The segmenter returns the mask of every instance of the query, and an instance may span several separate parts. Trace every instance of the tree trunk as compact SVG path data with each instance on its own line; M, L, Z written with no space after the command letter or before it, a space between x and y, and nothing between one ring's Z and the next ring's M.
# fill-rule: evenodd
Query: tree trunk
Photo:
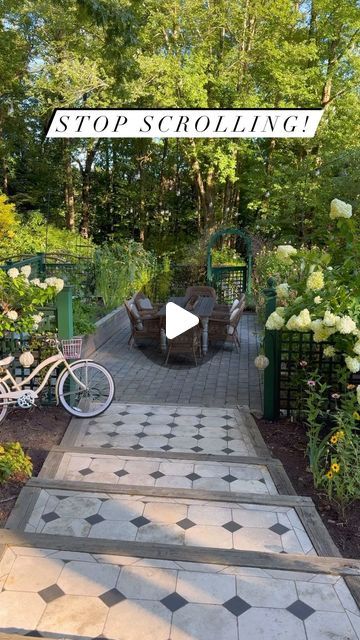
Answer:
M74 233L75 229L75 202L74 195L73 176L71 163L70 140L68 139L64 139L63 142L65 172L65 180L64 184L65 200L66 209L65 216L66 228Z
M94 144L93 140L87 150L85 164L82 170L82 215L80 225L80 235L85 239L89 238L90 232L90 185L92 165L98 148L100 143L100 138Z

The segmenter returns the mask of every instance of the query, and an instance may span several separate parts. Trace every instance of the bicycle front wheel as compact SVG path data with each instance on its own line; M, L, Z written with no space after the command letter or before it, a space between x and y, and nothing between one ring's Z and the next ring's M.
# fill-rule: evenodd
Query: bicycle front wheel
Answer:
M70 365L70 369L76 378L75 380L66 368L61 375L58 385L58 390L59 400L63 407L72 415L81 418L90 418L101 414L109 407L113 399L115 390L114 381L109 371L101 365L92 361L82 361ZM86 387L82 387L79 382Z

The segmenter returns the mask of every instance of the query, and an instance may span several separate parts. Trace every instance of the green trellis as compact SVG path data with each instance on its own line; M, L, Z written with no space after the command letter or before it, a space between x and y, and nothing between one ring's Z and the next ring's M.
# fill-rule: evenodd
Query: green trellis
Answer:
M243 230L236 228L227 228L215 232L210 238L207 248L207 282L217 290L220 299L230 303L239 290L246 291L247 294L251 294L252 284L251 285L252 263L252 242L250 236ZM212 264L212 250L220 238L226 235L235 235L239 237L243 240L245 247L245 254L244 258L246 263L244 266L218 266L214 267Z

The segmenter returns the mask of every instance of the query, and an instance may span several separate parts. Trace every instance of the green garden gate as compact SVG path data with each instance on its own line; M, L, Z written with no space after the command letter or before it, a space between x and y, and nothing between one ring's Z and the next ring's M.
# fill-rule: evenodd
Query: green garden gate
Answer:
M221 302L231 303L238 295L240 291L245 291L249 296L251 292L252 254L252 242L250 237L245 231L235 228L227 228L216 232L211 236L207 248L207 280L208 284L214 287ZM239 266L212 266L212 248L216 245L217 241L225 235L237 235L243 240L245 247L245 265Z

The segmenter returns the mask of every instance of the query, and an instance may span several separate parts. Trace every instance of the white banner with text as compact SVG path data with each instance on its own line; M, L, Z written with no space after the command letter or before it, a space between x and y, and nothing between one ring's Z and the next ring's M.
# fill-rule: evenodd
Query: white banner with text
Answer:
M60 108L54 110L47 132L47 138L250 138L285 138L314 137L323 112L321 109L169 109L75 109Z

